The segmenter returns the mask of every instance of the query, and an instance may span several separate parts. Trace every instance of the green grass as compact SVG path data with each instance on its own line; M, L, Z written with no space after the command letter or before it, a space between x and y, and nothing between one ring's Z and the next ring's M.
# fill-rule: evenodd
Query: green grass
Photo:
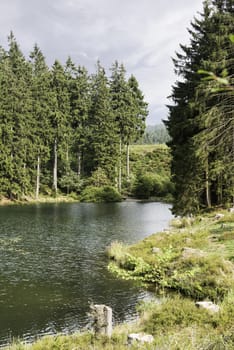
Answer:
M167 145L165 144L151 144L149 145L131 145L130 147L130 151L135 153L139 153L139 154L152 152L158 150L167 150L169 149Z
M116 255L111 257L117 262L109 264L109 269L120 277L127 279L133 279L155 288L159 291L175 291L179 292L183 295L198 300L209 298L210 300L219 301L223 299L234 285L233 270L234 243L233 238L233 230L234 214L226 214L222 220L217 220L212 217L200 217L192 219L183 218L174 220L170 231L159 234L155 234L134 245L125 250L125 258L122 254L121 263ZM191 248L192 253L186 255L187 248ZM154 253L154 247L159 248L159 252Z

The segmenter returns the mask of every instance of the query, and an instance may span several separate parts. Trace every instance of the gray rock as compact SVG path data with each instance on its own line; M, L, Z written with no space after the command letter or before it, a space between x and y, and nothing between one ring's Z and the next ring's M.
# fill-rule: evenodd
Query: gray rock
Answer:
M188 247L184 247L182 251L182 257L183 259L187 259L191 257L203 257L205 256L205 252L201 250L193 248Z
M225 215L221 213L217 213L215 216L215 219L220 219L224 217Z
M202 301L200 302L196 302L195 304L198 308L202 308L213 313L219 312L220 311L220 307L212 302L208 301Z
M234 207L233 207L229 209L230 214L231 213L234 213Z
M134 342L139 343L152 343L154 340L153 336L148 334L142 333L133 333L128 335L128 345L132 345Z
M153 247L152 249L152 253L156 254L161 253L161 249L157 247Z

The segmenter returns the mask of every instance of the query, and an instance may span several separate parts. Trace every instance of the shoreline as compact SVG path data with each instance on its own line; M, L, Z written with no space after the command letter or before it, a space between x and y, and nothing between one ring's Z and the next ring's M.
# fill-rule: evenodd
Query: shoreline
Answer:
M40 199L36 199L32 197L25 197L25 199L19 200L11 200L5 197L0 199L0 207L6 206L19 205L41 204L54 203L107 203L115 203L113 202L91 202L87 201L87 202L83 201L81 202L77 197L77 199L67 196L60 196L54 197L46 196L42 196L38 198ZM171 201L168 200L160 197L160 198L141 199L130 197L123 197L122 202L130 202L149 203L158 202L160 203L171 204ZM120 202L115 202L118 203Z
M157 347L161 349L176 350L181 343L181 349L219 348L220 344L224 344L225 348L230 349L234 347L233 321L234 315L234 214L224 209L218 212L214 212L194 218L186 218L174 219L171 228L166 231L154 234L131 246L121 246L119 251L120 255L109 256L112 266L110 270L120 278L140 281L147 286L148 282L153 282L155 293L162 293L160 302L153 299L142 303L138 308L140 315L136 321L130 324L124 323L115 327L111 339L104 336L97 336L92 332L76 332L70 335L61 335L45 336L31 344L17 343L3 348L7 350L48 350L56 348L86 350L94 348L98 350L124 350L130 348L126 344L129 333L145 333L152 334L154 341L153 345L147 345L143 348L151 350ZM195 302L209 300L215 303L219 311L214 313L197 308ZM159 290L156 286L160 281L161 285ZM118 267L113 269L113 264ZM165 292L169 289L170 293Z
M37 199L30 197L26 197L25 199L21 200L12 200L5 198L0 199L0 207L2 206L21 205L33 204L48 203L66 203L79 202L79 200L71 197L63 196L59 196L55 198L53 197L43 197L43 196L38 199Z

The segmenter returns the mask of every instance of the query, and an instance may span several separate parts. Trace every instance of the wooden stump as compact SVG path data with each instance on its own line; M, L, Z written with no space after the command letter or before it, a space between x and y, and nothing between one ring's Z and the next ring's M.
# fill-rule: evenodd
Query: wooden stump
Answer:
M98 334L107 335L105 336L111 337L112 333L112 309L109 307L105 305L101 304L102 305L92 305L91 308L91 314L93 318L93 325L95 333Z

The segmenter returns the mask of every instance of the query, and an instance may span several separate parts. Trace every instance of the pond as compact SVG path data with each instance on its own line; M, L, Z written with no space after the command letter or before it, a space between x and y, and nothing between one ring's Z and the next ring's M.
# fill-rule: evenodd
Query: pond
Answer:
M6 344L16 337L30 341L36 336L59 332L68 333L81 329L86 326L89 320L87 315L90 303L103 303L113 308L115 322L130 320L134 316L136 303L145 297L146 293L138 286L130 281L117 280L107 269L107 260L105 256L105 248L114 240L119 240L131 244L167 227L172 217L170 210L170 205L159 203L124 202L99 204L81 203L46 204L0 207L0 345Z

